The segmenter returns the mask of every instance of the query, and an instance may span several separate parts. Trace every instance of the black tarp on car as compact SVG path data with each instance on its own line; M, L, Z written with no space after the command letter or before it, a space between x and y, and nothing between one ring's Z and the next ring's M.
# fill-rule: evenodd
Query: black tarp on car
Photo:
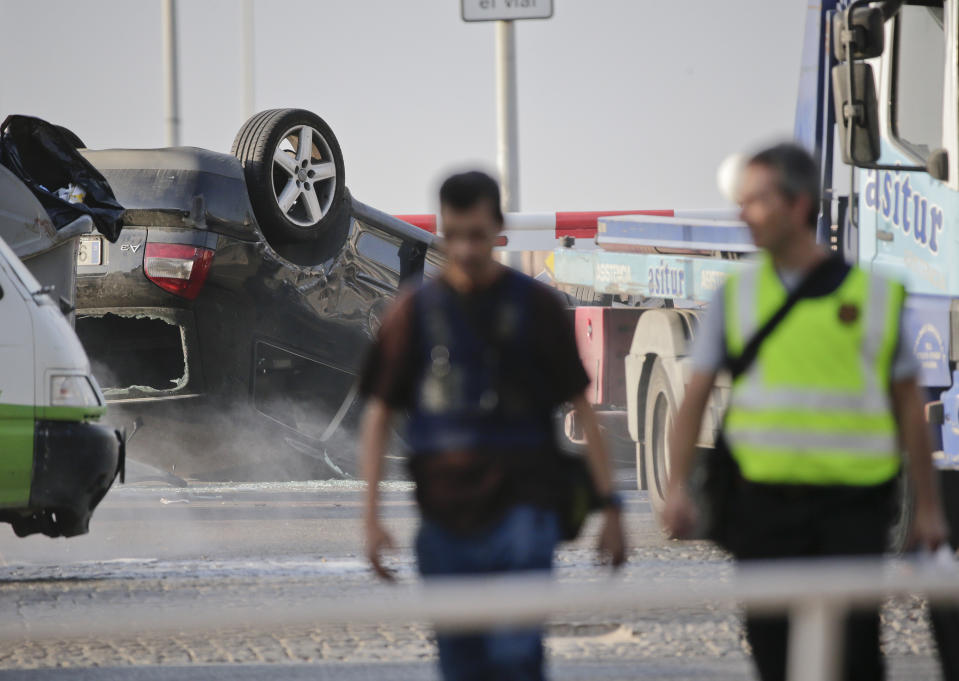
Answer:
M116 242L122 228L124 208L118 203L108 182L77 150L79 139L70 131L38 118L20 115L10 115L0 126L0 162L20 178L44 207L58 230L84 215L91 217L99 232L112 242ZM56 195L56 191L71 184L78 185L85 193L84 201L73 203Z

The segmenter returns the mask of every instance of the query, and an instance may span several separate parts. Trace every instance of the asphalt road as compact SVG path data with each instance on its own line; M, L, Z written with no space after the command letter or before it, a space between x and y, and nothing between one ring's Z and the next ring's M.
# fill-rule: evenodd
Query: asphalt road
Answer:
M190 630L190 613L215 608L227 612L254 604L270 622L304 598L349 598L391 592L375 582L361 558L361 487L352 481L273 484L202 484L179 489L157 484L131 484L112 491L94 517L89 535L68 540L39 537L19 539L4 525L0 534L0 677L31 680L128 679L436 679L430 629L425 624L267 627L244 618L203 634ZM737 611L706 604L681 610L632 612L600 616L576 612L549 622L547 641L553 679L751 679ZM635 482L624 476L626 521L631 540L630 565L616 578L624 585L666 579L723 579L732 572L727 557L707 544L669 542L659 532L644 493L628 490ZM901 602L886 606L884 640L895 679L937 679L930 638L919 602ZM404 584L417 581L410 551L417 518L408 483L387 483L383 507L398 547L389 560ZM556 560L559 580L609 580L592 553L596 529L593 523L576 543L562 547ZM102 624L117 607L134 614L143 627L106 636L85 635L83 622ZM184 617L184 631L150 632L150 621L161 613ZM57 624L70 627L61 636L48 633Z
M100 668L3 672L5 681L135 681L259 681L263 679L281 679L285 681L380 681L387 678L391 681L439 681L432 662L407 663L390 663L387 671L382 664L329 663L324 665L209 665ZM672 681L741 681L753 678L746 660L720 661L706 659L677 661L644 660L625 663L600 661L562 662L550 666L549 674L557 681L623 681L641 679ZM889 673L891 679L915 680L939 678L934 661L924 658L896 658L890 666Z

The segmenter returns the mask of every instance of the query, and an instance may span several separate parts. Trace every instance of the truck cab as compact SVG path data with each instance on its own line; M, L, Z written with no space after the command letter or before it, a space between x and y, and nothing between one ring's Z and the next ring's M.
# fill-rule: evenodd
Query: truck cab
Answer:
M947 510L954 533L959 529L959 261L959 0L824 0L808 3L794 135L820 162L823 195L817 237L852 262L903 281L909 294L904 318L908 337L921 365L920 383L926 394L928 421L941 438L935 460L942 473ZM734 216L679 216L622 216L600 218L593 251L558 248L554 253L555 278L570 290L588 289L616 307L581 307L576 309L578 341L595 379L592 394L598 411L620 415L606 420L610 433L635 442L638 486L649 490L651 505L659 509L669 472L669 424L682 398L689 372L688 351L702 310L727 275L743 266L753 250L746 229ZM709 448L722 419L726 391L721 384L715 392L698 444ZM603 402L604 395L623 395L617 402ZM575 440L577 433L573 423L567 433Z
M930 418L941 427L942 446L936 463L946 469L959 468L959 385L956 365L959 355L959 247L959 95L956 66L959 55L959 5L953 0L938 2L885 3L875 8L854 4L845 10L854 32L866 22L876 23L875 30L859 29L862 59L840 59L839 48L833 48L833 107L837 111L839 155L849 171L849 206L839 241L848 258L904 281L909 292L905 322L921 367L920 379L930 396ZM833 31L842 31L842 11L836 10ZM853 72L853 90L848 87L848 73Z

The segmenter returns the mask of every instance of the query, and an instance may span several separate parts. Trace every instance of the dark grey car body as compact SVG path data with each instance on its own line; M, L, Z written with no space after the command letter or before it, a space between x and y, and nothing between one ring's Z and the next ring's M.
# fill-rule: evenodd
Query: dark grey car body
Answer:
M258 226L249 201L241 162L232 156L199 149L177 149L82 151L86 158L106 177L127 213L119 240L113 245L100 238L98 264L79 264L76 327L110 405L109 420L120 426L142 421L128 447L129 456L180 476L214 479L287 479L348 474L355 470L351 438L344 437L357 418L356 378L385 308L402 281L414 281L438 267L441 259L430 234L358 202L346 192L336 218L317 241L271 246ZM144 273L144 254L149 243L188 244L215 250L206 280L195 300L186 300L155 285Z

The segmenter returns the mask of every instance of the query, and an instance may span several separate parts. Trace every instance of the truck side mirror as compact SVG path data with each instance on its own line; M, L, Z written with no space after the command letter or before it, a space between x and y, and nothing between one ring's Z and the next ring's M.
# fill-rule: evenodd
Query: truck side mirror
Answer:
M838 65L832 69L833 92L837 123L840 139L843 162L849 165L868 166L875 163L880 158L880 141L877 98L873 73L871 65L859 62ZM850 91L849 74L851 70L854 91Z
M926 170L930 176L937 180L944 182L948 181L949 177L948 162L948 152L944 149L939 148L933 151L929 156L926 163Z
M883 10L878 7L863 7L852 10L849 20L848 30L845 24L846 12L835 12L832 21L832 48L835 59L840 63L849 60L862 60L880 56L884 49L884 17ZM846 43L848 42L851 56L847 55Z

